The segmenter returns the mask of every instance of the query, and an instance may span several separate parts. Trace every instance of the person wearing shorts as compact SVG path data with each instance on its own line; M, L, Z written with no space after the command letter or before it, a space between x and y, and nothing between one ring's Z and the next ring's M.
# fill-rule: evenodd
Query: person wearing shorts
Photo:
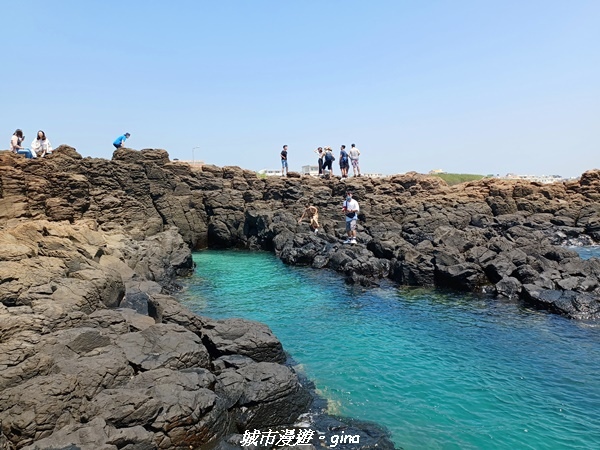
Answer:
M348 153L353 170L353 176L357 176L360 177L359 159L360 151L356 148L355 144L352 144L351 147L350 151Z
M125 133L117 138L113 143L113 145L116 149L123 148L124 146L124 142L130 137L130 133Z
M287 160L288 146L284 145L282 150L280 154L281 158L282 170L281 175L284 176L284 169L285 171L285 175L289 174L288 173L288 158Z
M349 162L348 154L345 149L346 147L345 145L341 145L340 152L340 160L339 162L341 173L342 178L348 178Z
M316 234L320 226L318 221L319 217L318 208L310 204L306 206L306 207L301 217L298 221L299 225L306 216L310 219L310 227L312 231Z
M356 231L359 208L358 202L352 198L352 193L347 191L346 195L346 199L343 205L343 211L345 215L345 227L348 237L344 242L344 244L356 244Z

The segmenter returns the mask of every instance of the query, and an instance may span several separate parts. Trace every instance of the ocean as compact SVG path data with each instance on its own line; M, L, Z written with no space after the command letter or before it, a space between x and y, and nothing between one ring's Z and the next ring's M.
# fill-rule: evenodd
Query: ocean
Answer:
M216 318L242 317L267 323L296 363L296 368L315 382L318 393L327 399L330 413L373 421L388 428L396 445L405 449L600 449L600 323L584 323L525 307L520 302L423 288L399 287L389 282L369 289L346 285L339 274L326 270L286 266L272 254L237 250L219 251L208 250L193 254L197 268L180 297L181 302L198 314ZM592 248L585 258L600 253Z

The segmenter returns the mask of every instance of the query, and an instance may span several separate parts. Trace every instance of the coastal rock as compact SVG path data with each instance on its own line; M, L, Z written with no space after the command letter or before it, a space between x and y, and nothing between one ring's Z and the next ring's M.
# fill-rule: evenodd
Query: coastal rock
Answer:
M260 323L242 319L226 319L222 320L206 321L203 331L203 341L211 354L215 357L233 354L246 356L258 362L284 362L286 358L281 344L266 325Z
M309 404L307 393L292 370L280 364L287 359L279 342L266 326L238 319L212 320L192 314L169 295L179 288L176 278L190 274L194 267L190 249L239 247L274 251L285 263L337 270L350 282L368 287L387 277L401 284L446 287L521 299L532 306L581 320L600 319L600 260L581 260L576 253L556 244L595 243L600 240L600 171L587 171L579 180L549 185L519 181L488 179L450 187L441 179L412 173L379 179L357 178L268 177L263 179L242 168L204 165L201 169L170 160L166 151L158 149L117 149L111 161L83 157L72 147L60 146L48 158L29 160L8 152L0 152L0 435L0 440L15 448L60 448L73 445L83 448L173 448L206 445L247 426L266 427L294 420ZM346 190L352 190L360 205L357 245L341 245L346 236L341 206ZM320 228L316 235L297 220L308 203L319 207Z

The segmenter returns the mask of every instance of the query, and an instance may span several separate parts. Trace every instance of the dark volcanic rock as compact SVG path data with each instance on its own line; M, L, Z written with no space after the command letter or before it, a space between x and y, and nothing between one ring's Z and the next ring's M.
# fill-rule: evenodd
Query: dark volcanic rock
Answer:
M196 316L168 295L178 289L176 278L192 272L191 249L210 247L239 247L274 251L285 263L338 270L348 282L370 287L386 277L403 284L447 287L463 290L493 292L502 297L519 298L536 307L578 319L600 318L600 260L583 261L573 252L555 244L597 242L600 238L600 171L587 171L579 180L549 185L490 179L449 187L442 180L413 173L385 178L319 179L294 175L261 179L241 168L204 165L201 169L169 160L166 150L116 150L111 161L83 157L69 146L60 146L50 157L31 161L9 152L0 152L0 440L13 447L144 448L173 448L205 445L246 426L266 427L292 420L306 408L307 398L293 371L279 364L286 359L281 345L266 326L242 320L216 321ZM346 236L341 205L348 188L360 204L357 245L341 245ZM316 235L297 220L308 203L318 207L320 227Z

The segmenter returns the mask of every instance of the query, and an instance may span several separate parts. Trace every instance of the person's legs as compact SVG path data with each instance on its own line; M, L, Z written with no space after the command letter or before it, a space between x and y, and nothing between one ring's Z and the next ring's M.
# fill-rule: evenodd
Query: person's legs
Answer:
M350 243L356 243L356 230L357 220L355 219L351 221L350 222L350 229L349 236L351 240L350 239Z
M26 158L29 159L35 158L34 153L29 149L25 149L19 149L16 154L20 154L25 155Z
M318 158L319 175L322 175L323 173L323 162L322 158Z
M346 232L348 237L344 242L345 243L350 243L351 239L351 221L346 220L345 225Z

